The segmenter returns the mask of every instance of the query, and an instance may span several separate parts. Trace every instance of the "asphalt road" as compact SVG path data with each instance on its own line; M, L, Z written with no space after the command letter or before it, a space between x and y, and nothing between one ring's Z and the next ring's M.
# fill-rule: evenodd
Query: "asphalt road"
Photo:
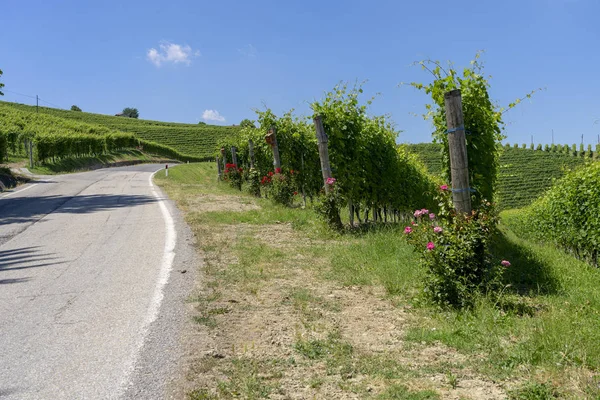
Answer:
M185 302L192 286L196 261L191 245L192 237L175 208L150 181L151 174L163 166L140 165L44 178L9 193L0 193L0 399L172 399L173 382L177 377L181 353L181 335L187 320Z

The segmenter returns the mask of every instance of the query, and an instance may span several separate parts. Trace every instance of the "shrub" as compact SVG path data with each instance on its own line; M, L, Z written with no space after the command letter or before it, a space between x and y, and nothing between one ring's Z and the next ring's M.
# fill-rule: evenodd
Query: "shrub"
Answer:
M441 307L463 308L472 306L476 293L488 289L496 289L503 269L511 264L505 260L500 263L493 263L489 250L490 240L496 228L497 217L490 203L484 200L479 210L473 212L469 215L454 213L450 199L450 192L445 184L441 188L439 215L435 215L425 208L414 212L415 219L404 231L409 241L421 255L421 263L427 271L427 279L425 285L425 294L428 299Z
M228 163L225 168L224 173L224 180L228 182L230 186L241 190L243 168L238 168L236 164Z
M276 171L271 177L271 183L269 193L271 200L279 204L286 205L286 206L291 204L294 195L294 191L290 177L283 173L280 169L276 169Z
M506 220L512 229L522 235L536 239L551 242L572 252L578 257L598 266L600 249L600 163L592 162L581 168L570 172L557 182L544 196L520 213Z
M261 187L260 176L259 172L254 168L250 168L248 171L248 174L246 178L246 190L251 194L257 197L260 197L260 191Z
M340 186L336 182L336 178L329 178L327 181L328 191L323 193L319 198L314 207L317 214L332 230L341 230L343 226L340 217L340 211L343 201L340 190Z

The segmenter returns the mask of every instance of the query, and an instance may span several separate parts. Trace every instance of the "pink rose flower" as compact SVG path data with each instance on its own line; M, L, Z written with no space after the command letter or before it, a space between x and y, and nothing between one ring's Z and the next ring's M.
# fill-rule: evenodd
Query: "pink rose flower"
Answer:
M430 213L429 216L429 217L431 220L435 219L435 214L434 213Z
M440 233L444 230L441 227L437 226L435 227L433 228L435 229L433 229L435 233Z
M511 263L507 260L502 260L501 263L502 266L507 267L511 266Z
M421 210L421 215L425 215L429 213L429 210L425 209L421 209L420 212Z
M432 250L436 247L435 246L433 242L428 242L427 246L427 250L431 251Z
M448 185L444 185L446 184L440 186L440 190L444 191L447 190L448 190Z
M412 228L408 226L406 228L405 226L404 233L406 234L410 234L412 232Z
M328 178L327 177L326 184L331 185L333 185L336 181L336 179L334 178Z
M421 210L417 210L414 212L414 216L417 218L421 216L422 214Z

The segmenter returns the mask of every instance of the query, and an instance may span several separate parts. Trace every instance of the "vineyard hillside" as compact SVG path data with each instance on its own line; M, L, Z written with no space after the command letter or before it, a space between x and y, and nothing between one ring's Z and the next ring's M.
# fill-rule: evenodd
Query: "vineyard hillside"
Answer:
M507 209L520 208L530 204L552 186L554 180L563 176L565 172L597 159L597 152L574 150L572 146L548 146L534 150L529 148L506 146L502 150L500 158L500 170L497 191L497 201L500 209ZM427 143L407 145L408 149L419 156L430 172L435 175L441 174L442 170L441 148L439 144Z
M220 140L237 132L240 127L173 123L129 118L75 111L70 111L45 107L39 107L39 112L53 116L93 125L98 125L112 130L131 133L142 139L169 146L182 153L206 159L212 157ZM36 107L16 103L0 102L1 106L11 107L17 110L32 112L36 112Z

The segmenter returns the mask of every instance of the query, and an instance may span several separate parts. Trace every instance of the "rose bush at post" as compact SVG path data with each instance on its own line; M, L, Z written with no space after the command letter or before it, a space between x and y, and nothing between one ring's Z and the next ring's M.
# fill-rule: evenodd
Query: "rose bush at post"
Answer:
M341 195L339 186L336 182L336 178L328 178L325 183L327 186L327 191L323 190L323 194L319 200L315 205L315 210L321 219L325 221L331 229L339 231L342 230L343 226L340 216L341 205L343 200Z
M238 168L236 164L226 164L224 175L224 180L229 182L230 186L241 190L242 180L243 168Z
M511 264L506 260L493 264L489 249L489 244L496 227L497 220L490 202L484 201L479 210L473 211L470 215L456 214L452 208L450 191L444 184L440 189L440 211L437 216L424 209L414 211L414 221L404 229L405 236L421 255L421 262L427 271L427 279L425 285L425 295L434 303L443 307L463 308L472 306L476 294L497 284L502 273Z

